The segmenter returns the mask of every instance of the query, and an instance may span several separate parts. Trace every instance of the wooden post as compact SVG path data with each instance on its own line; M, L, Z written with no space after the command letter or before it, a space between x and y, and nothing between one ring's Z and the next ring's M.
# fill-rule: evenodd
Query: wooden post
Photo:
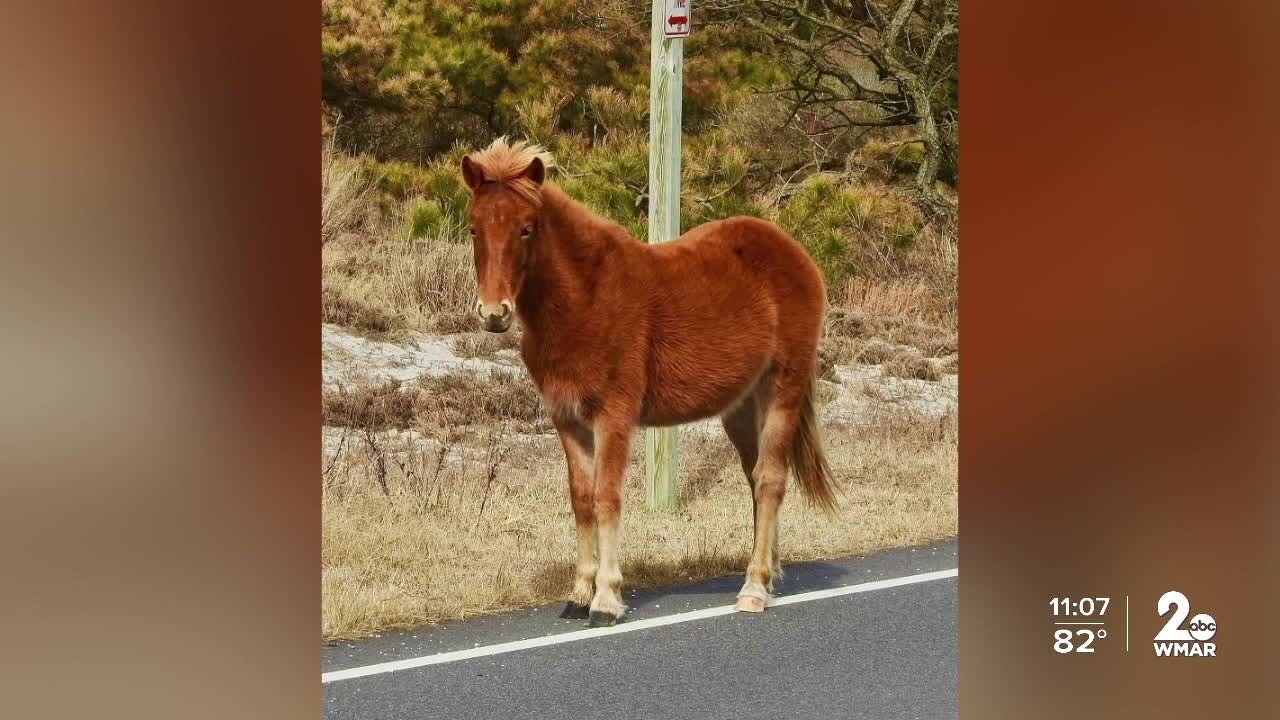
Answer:
M651 50L648 242L655 243L674 239L680 235L680 193L683 38L666 37L668 0L653 0ZM675 428L648 428L645 434L646 483L648 504L651 509L673 510L677 505L677 434Z

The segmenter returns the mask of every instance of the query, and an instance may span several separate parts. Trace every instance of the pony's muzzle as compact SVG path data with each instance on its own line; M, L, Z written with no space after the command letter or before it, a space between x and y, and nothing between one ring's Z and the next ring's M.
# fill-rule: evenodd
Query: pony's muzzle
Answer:
M477 312L482 320L485 330L495 333L503 333L509 328L514 317L514 307L512 301L504 299L500 303L492 304L478 301L476 306Z

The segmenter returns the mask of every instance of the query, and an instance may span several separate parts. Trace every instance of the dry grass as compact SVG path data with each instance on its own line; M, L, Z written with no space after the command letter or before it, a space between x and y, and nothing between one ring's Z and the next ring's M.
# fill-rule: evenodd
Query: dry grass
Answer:
M323 635L327 638L351 638L382 630L525 607L564 599L571 583L574 534L562 453L554 436L510 436L502 426L482 428L467 441L454 429L437 425L413 433L345 436L324 458ZM782 515L781 546L785 562L828 558L935 540L955 534L957 518L957 439L953 416L936 419L886 412L857 428L828 426L827 447L842 500L838 516L830 519L806 507L794 485ZM628 587L653 586L743 572L750 543L751 512L748 489L730 445L722 435L682 435L680 512L648 512L643 502L641 454L636 447L625 485L623 567Z
M894 343L911 345L931 356L953 352L957 341L956 315L954 311L938 304L935 291L921 281L876 281L857 278L845 285L833 302L828 312L826 328L828 336L859 338L880 338Z
M453 347L454 351L461 357L468 358L487 358L502 350L513 349L519 349L521 337L517 322L511 329L503 333L493 333L483 332L461 335L454 340Z
M470 310L475 298L473 263L470 246L436 239L412 240L401 238L356 237L348 235L325 245L322 252L323 296L322 320L378 334L393 334L397 331L457 332L475 330L477 323Z
M879 339L873 339L860 345L854 345L855 352L850 359L853 362L867 364L883 364L892 358L900 352L891 344Z
M551 428L544 415L537 390L524 373L494 372L490 373L453 372L439 376L425 376L407 384L391 380L380 383L366 383L324 391L322 395L323 424L327 426L374 430L422 428L425 424L450 426L503 423L521 432L541 432Z
M333 133L322 141L322 166L321 231L322 243L327 243L345 233L352 231L362 220L367 212L373 185L362 173L360 161L337 150Z
M908 351L903 351L896 354L883 364L884 374L894 377L932 381L936 382L942 379L944 372L942 364Z
M915 279L878 280L855 277L837 293L828 312L821 351L824 369L830 372L836 364L862 364L885 365L886 373L900 377L935 380L958 367L958 342L957 315L953 306L954 277L947 279L947 273L955 274L954 257L935 260L934 276L923 272ZM932 233L933 242L941 242L939 233ZM950 252L935 248L940 253Z
M958 358L953 341L948 341L953 335L927 335L922 339L886 332L891 341L878 337L864 338L830 335L824 338L820 351L820 374L828 379L833 378L836 365L883 365L886 373L898 377L937 381L946 373L958 373Z
M397 201L377 192L375 180L361 160L335 151L330 140L322 148L322 320L378 335L394 335L403 331L456 332L475 330L477 323L471 311L475 295L472 251L463 226L439 210L439 204L416 197ZM424 221L424 209L434 209L436 213Z
M930 309L931 313L953 330L958 329L958 220L951 220L945 225L928 227L915 246L911 255L913 275L920 278L929 287L934 301Z

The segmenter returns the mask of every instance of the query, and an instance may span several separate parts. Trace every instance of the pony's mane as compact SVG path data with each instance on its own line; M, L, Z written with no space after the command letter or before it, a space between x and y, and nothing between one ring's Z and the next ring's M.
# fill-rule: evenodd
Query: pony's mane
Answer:
M523 140L509 142L506 136L500 136L484 149L471 155L471 161L481 168L485 180L502 183L537 206L541 206L541 196L539 187L523 175L535 158L541 159L544 166L548 169L555 167L555 162L551 154L540 145L529 143Z

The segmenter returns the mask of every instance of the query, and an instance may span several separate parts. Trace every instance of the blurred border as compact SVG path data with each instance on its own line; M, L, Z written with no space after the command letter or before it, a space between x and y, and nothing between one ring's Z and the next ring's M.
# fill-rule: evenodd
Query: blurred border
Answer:
M0 425L0 559L7 571L0 600L18 649L5 653L6 711L13 717L123 714L133 718L320 717L318 405L318 4L292 1L267 3L46 3L7 8L0 30L0 83L8 90L0 109L1 324L6 333L0 367L5 399Z
M1266 611L1277 587L1277 340L1277 157L1276 32L1279 6L1261 2L1018 3L963 3L964 45L962 49L964 205L961 226L961 342L964 352L961 413L961 717L1145 717L1256 716L1277 703L1263 687L1278 622ZM1217 658L1155 658L1151 641L1163 623L1154 605L1166 590L1179 590L1218 621ZM1053 653L1051 597L1111 596L1109 636L1092 656ZM1123 596L1130 596L1130 651L1124 654Z

